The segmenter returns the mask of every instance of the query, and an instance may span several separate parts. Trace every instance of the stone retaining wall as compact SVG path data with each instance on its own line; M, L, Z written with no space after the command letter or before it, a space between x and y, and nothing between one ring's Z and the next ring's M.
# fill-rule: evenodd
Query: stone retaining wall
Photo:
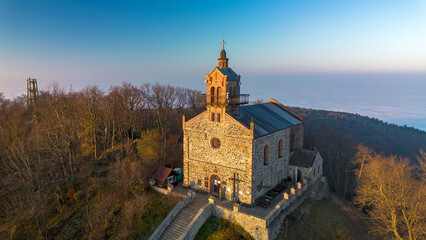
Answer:
M268 240L275 239L278 235L281 229L281 225L284 218L301 205L304 200L312 196L311 191L314 187L318 191L314 194L317 195L316 199L321 198L326 195L327 191L323 181L327 179L323 177L314 183L302 186L300 189L295 189L295 194L288 195L288 199L284 199L277 204L274 210L273 210L264 218L260 218L237 211L222 207L218 205L214 205L214 209L213 214L218 217L229 220L242 226L246 232L247 232L256 239L263 240Z
M310 198L317 200L319 200L328 195L328 187L326 177L322 177L313 183L306 185L301 185L293 189L291 193L285 196L265 218L262 218L240 212L240 209L239 205L234 205L232 209L227 208L219 205L214 204L214 201L203 206L199 211L180 237L179 240L189 240L194 238L209 216L214 215L220 218L226 219L242 226L244 230L256 239L263 240L268 240L275 239L281 231L281 226L283 219L301 205L305 199ZM158 239L166 228L181 209L192 201L192 195L190 195L176 205L163 222L149 239L150 240Z

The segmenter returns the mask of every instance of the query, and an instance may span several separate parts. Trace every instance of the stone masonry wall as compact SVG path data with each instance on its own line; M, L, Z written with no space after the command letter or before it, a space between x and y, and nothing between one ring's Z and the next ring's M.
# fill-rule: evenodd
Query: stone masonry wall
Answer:
M254 144L253 177L254 195L254 199L258 198L279 183L283 179L287 177L290 152L290 129L288 128L260 138L255 139ZM269 162L266 166L264 163L264 150L266 145L268 145L269 151ZM280 158L278 155L278 145L281 138L283 141L283 154Z
M303 144L303 125L300 124L262 137L261 137L254 140L253 175L254 199L259 197L278 184L282 180L289 176L289 168L288 168L291 151L290 152L291 134L295 134L295 148L301 148ZM264 150L266 144L269 148L269 162L266 166L264 163ZM283 153L281 157L278 154L279 139L283 139Z
M184 126L184 161L183 165L184 175L184 186L190 186L192 188L209 192L210 188L210 179L212 175L217 175L221 182L221 187L223 190L223 196L232 201L233 190L233 182L229 179L233 178L235 173L236 177L242 181L236 184L236 197L242 202L251 204L252 200L251 196L252 168L252 138L249 130L239 123L226 113L224 108L219 108L209 107L207 111L188 121ZM215 149L211 145L211 140L215 137L220 140L220 148ZM220 122L211 120L211 113L221 113Z

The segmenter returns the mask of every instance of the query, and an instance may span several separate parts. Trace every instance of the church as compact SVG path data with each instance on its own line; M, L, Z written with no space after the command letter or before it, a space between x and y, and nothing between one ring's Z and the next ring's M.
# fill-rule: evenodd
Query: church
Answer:
M241 77L230 68L223 41L223 46L218 59L218 65L206 75L206 94L201 96L201 103L205 105L206 110L200 114L186 121L183 116L183 185L194 190L207 192L221 199L253 205L255 200L280 183L288 179L311 182L322 176L322 159L318 151L302 150L304 134L303 117L299 116L280 103L273 99L261 104L249 104L249 94L241 94Z

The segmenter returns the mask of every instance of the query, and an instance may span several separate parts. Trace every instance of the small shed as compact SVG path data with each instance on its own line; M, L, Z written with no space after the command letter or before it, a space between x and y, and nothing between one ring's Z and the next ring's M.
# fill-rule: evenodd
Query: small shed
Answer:
M174 168L173 170L178 174L177 176L177 180L178 182L183 180L183 172L182 168Z
M165 187L169 184L176 184L177 182L177 178L178 174L170 168L164 167L159 167L159 168L153 176L153 178L156 182L158 186L163 187Z
M314 151L298 149L291 156L289 163L289 173L293 180L301 181L304 179L314 180L323 175L322 168L323 160L321 156L317 150Z

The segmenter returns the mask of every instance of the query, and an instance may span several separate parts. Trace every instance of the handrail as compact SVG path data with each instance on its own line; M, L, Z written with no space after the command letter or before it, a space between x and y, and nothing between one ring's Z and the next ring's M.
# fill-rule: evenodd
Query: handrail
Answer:
M243 94L231 96L229 95L223 96L213 95L201 94L196 97L198 97L198 101L196 101L200 104L210 104L214 105L216 104L221 105L219 104L228 105L233 105L248 104L249 102L249 94Z

